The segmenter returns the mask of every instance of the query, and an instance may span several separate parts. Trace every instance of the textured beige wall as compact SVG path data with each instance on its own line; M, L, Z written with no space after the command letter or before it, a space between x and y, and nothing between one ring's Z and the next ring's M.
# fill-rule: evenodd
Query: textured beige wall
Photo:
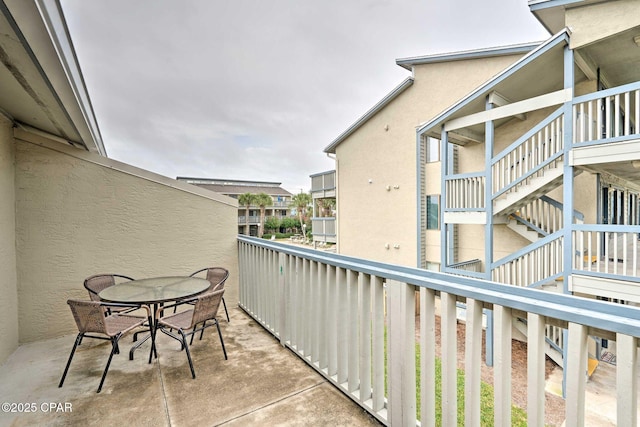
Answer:
M57 336L75 331L75 325L66 302L68 298L88 298L83 286L83 279L93 274L115 272L138 278L167 275L187 275L199 268L215 265L227 267L230 271L226 301L233 306L237 301L237 204L232 199L215 195L209 198L196 194L205 190L194 188L194 194L180 189L192 187L108 159L82 152L81 157L18 140L16 147L16 163L17 213L16 225L20 334L20 341L25 342ZM161 178L174 183L177 188L171 188Z
M17 286L15 232L15 169L14 165L15 161L12 128L11 122L0 114L0 273L0 337L0 364L17 348L19 342L18 319L18 301Z
M609 1L584 7L573 8L566 11L565 20L566 24L572 31L570 44L572 49L580 47L605 38L620 32L640 25L640 2L636 0L620 0L616 1Z
M415 266L417 262L416 149L416 126L430 119L519 58L518 56L496 58L417 66L414 73L414 84L368 121L337 147L338 210L338 245L340 253L363 258L409 266ZM427 177L427 187L440 182L439 174ZM439 233L430 233L428 245L434 240L439 248Z

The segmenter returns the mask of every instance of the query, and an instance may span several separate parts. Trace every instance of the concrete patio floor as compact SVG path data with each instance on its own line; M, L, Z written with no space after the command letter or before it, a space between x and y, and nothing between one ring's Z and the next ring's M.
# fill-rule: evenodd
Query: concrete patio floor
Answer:
M63 387L57 387L76 335L21 345L0 368L0 400L3 404L0 420L0 426L72 426L124 424L142 426L328 425L363 426L380 424L290 351L284 348L267 332L237 307L230 310L231 322L220 321L228 355L225 361L215 327L207 329L203 341L195 340L191 348L197 379L191 378L186 356L177 342L162 334L158 337L159 358L148 365L149 344L143 345L136 353L134 362L128 359L131 335L121 339L121 354L115 355L101 393L96 392L110 349L109 342L86 339L76 353Z

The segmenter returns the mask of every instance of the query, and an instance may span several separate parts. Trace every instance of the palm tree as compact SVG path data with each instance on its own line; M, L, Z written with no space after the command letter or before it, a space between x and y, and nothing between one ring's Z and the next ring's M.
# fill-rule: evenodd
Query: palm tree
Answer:
M249 193L244 193L239 196L238 200L240 205L244 205L246 210L245 221L245 234L250 236L249 215L250 206L255 203L255 199L256 195Z
M259 226L258 237L262 237L264 233L265 214L265 210L266 206L273 206L273 201L271 197L265 193L260 193L256 195L255 194L255 198L254 202L260 207L260 222Z
M307 207L311 204L312 200L311 196L307 193L300 192L300 193L293 196L291 200L291 205L296 207L300 221L302 227L303 236L306 241L306 236L305 227L302 225L306 223L306 217Z

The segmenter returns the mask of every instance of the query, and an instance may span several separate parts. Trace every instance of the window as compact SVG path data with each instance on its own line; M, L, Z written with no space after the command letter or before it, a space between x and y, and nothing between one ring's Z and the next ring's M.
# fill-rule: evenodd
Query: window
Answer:
M440 149L441 141L438 139L430 137L427 137L426 144L426 161L427 163L440 161Z
M428 230L439 230L439 195L427 195L426 198L426 225Z
M426 261L426 269L432 271L440 271L440 263L430 262L431 261Z

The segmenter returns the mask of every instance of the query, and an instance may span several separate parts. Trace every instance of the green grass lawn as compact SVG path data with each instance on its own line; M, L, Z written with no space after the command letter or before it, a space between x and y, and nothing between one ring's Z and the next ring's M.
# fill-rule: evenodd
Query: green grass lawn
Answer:
M494 390L492 386L484 382L481 382L481 415L481 426L494 426L494 410L493 406L494 398ZM457 391L458 401L457 412L458 426L464 426L464 371L457 369ZM442 394L441 373L441 360L436 357L436 425L442 425L442 405L441 398ZM526 411L516 406L512 405L512 426L527 426L527 416ZM420 357L419 346L416 346L416 364L417 392L417 418L420 419L420 386L419 382L420 374Z

